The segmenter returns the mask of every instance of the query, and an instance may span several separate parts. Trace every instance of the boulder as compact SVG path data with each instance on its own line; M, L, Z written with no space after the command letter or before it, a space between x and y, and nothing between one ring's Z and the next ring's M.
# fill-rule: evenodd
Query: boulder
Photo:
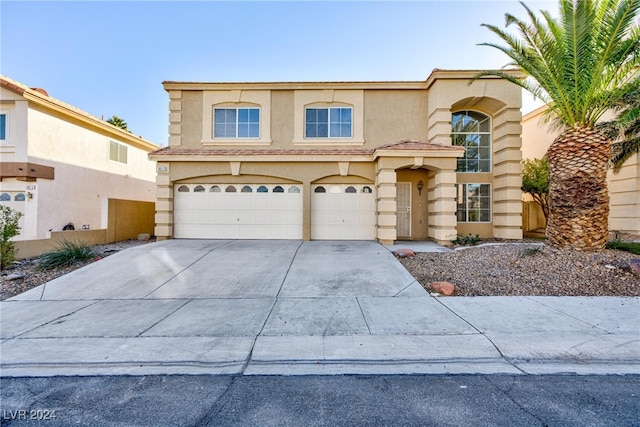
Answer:
M137 236L137 240L141 241L145 241L149 240L151 236L147 233L142 233Z
M396 249L398 250L394 251L394 255L395 255L401 258L407 257L411 257L415 255L415 253L413 250L409 249Z
M455 285L449 282L443 281L439 282L432 282L430 285L431 288L440 295L449 296L453 295L455 292Z

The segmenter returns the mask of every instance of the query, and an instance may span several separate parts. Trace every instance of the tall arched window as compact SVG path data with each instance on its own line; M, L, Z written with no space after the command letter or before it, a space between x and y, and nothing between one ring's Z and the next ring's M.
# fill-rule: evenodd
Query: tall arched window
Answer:
M465 111L456 112L452 114L452 139L453 145L465 147L465 156L457 159L457 172L491 172L491 121L489 116L475 111Z

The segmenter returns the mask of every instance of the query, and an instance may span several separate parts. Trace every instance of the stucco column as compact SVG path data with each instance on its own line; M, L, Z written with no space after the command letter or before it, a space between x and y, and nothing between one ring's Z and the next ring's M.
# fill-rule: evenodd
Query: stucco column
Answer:
M455 202L456 190L456 174L455 169L436 170L430 173L428 184L429 210L429 221L428 236L432 239L441 244L450 244L452 240L456 240L457 234L456 201Z
M309 181L304 181L302 184L303 208L303 240L307 241L311 240L311 193L312 195L311 182Z
M154 234L158 240L165 240L173 237L173 187L170 178L170 167L169 163L158 162L156 166L157 170L156 181L156 199L155 228Z
M521 172L522 168L521 161L522 157L521 146L521 113L519 109L504 109L494 117L493 154L493 171L494 175L493 192L493 222L494 228L493 233L496 238L509 239L522 239L522 231Z
M395 169L385 168L378 165L376 177L376 192L377 230L377 240L383 244L393 244L397 237L396 222L396 174Z

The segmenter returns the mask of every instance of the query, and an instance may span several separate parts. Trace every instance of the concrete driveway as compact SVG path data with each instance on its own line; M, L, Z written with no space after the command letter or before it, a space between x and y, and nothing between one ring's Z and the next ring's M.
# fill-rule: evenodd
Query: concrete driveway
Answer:
M1 303L1 375L6 376L146 374L325 374L348 373L540 373L544 372L639 373L640 348L637 318L640 302L638 298L554 298L536 297L502 298L435 298L429 295L384 246L374 242L171 240L130 248Z

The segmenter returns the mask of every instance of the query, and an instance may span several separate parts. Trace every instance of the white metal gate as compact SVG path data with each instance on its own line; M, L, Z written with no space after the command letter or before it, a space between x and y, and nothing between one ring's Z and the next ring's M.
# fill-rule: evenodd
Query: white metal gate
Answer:
M405 182L396 182L397 194L397 206L396 210L397 222L397 235L404 237L411 237L411 183Z

